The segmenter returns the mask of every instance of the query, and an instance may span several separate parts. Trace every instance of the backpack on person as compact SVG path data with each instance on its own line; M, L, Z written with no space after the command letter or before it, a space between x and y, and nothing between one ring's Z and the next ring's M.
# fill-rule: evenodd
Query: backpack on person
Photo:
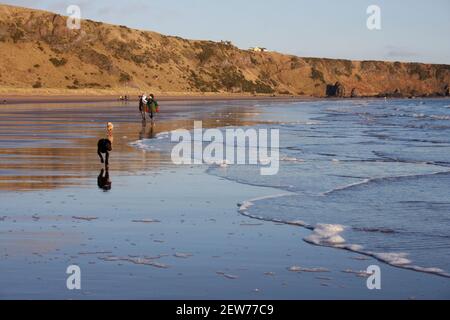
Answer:
M160 111L158 102L154 99L153 98L148 101L148 107L150 108L151 112L155 113L159 113L159 111Z
M154 109L153 111L157 113L161 112L160 111L159 105L157 101L153 99L153 103L152 105Z

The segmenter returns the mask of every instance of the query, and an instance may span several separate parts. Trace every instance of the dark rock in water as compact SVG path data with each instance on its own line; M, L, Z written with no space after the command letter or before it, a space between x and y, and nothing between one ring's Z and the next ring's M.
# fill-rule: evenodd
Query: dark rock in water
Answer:
M339 82L337 82L333 85L327 85L326 91L326 95L329 97L345 97L345 87Z
M447 84L442 86L441 87L438 91L433 92L433 93L428 95L428 97L446 97L450 96L449 87L449 85Z
M403 97L403 95L401 91L399 91L401 90L397 88L392 94L391 96L393 97L397 97L399 98Z
M351 92L351 98L354 98L359 97L359 93L357 89L355 88L353 88Z
M405 96L398 88L391 92L387 92L381 93L377 96L380 97L396 98L400 98L409 97L409 95L407 95Z
M409 99L414 99L419 96L421 95L415 90L413 89L411 90L410 91L410 92L408 96Z

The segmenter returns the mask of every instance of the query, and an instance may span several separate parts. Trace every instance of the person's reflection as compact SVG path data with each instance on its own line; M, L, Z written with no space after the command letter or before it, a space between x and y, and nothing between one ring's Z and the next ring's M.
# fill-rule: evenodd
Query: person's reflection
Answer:
M147 123L148 125L147 121L142 121L142 128L139 134L139 140L147 139L151 139L155 138L155 134L154 129L155 131L155 125L153 121L150 122L148 126Z
M109 176L109 169L107 165L105 169L102 168L99 175L97 179L98 187L106 192L107 191L111 190L112 184L112 183Z

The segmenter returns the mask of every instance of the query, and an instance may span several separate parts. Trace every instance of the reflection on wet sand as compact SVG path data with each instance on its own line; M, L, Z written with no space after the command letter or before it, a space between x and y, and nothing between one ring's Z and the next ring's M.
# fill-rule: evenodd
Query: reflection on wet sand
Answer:
M0 191L25 191L50 189L76 185L83 186L89 184L90 179L98 174L99 166L96 150L98 140L104 137L104 127L106 122L113 122L115 126L114 152L111 156L109 169L116 174L132 175L143 171L154 170L171 164L170 158L157 152L141 152L128 144L139 139L152 139L159 133L181 128L189 129L193 127L193 120L202 120L204 128L210 127L251 125L255 122L247 120L256 114L256 107L252 106L252 102L225 102L198 102L166 102L156 122L141 123L139 113L136 106L119 104L103 103L57 105L53 104L25 105L12 105L0 108Z
M145 122L147 121L142 121L142 129L139 134L139 140L147 139L151 139L155 138L156 134L155 133L155 123L156 122L152 121L149 123Z
M107 165L104 170L103 168L102 168L98 177L97 178L97 183L99 188L105 190L103 191L107 191L111 190L112 185L112 181L110 179L109 172L109 168Z

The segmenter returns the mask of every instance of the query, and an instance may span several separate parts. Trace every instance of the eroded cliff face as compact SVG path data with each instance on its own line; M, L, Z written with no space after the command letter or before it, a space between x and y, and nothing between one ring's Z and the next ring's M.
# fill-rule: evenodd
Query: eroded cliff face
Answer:
M86 20L82 21L81 30L69 30L66 26L66 18L53 13L16 7L0 5L0 87L4 91L10 88L37 89L54 89L76 93L87 89L105 92L118 90L193 93L202 92L303 95L320 97L395 96L414 96L449 95L450 66L413 63L338 60L314 58L302 58L273 52L257 53L241 50L228 43L189 40L166 36L153 32L143 31Z

